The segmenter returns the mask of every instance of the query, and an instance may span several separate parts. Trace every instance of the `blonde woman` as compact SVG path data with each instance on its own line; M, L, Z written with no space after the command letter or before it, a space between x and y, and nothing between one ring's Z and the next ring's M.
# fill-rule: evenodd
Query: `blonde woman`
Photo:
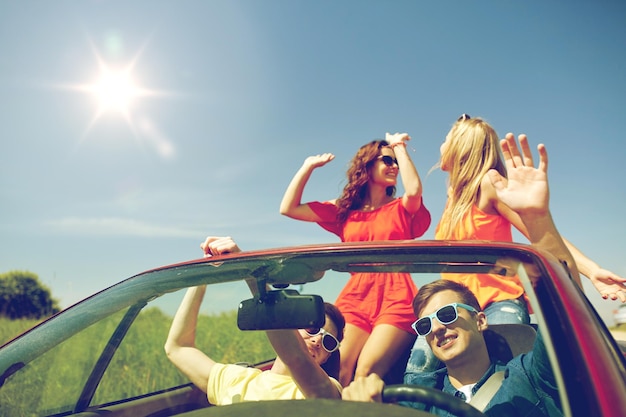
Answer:
M440 149L441 155L439 167L448 174L448 200L435 234L437 240L479 240L512 241L512 225L528 239L528 230L517 213L500 200L487 173L493 169L506 178L506 167L501 153L498 135L485 120L463 114L453 125ZM530 317L522 286L517 278L490 274L445 274L443 278L459 282L467 286L476 296L490 324L519 323L530 323ZM626 300L625 279L599 266L569 242L563 239L573 256L580 273L589 278L601 295L606 298ZM434 357L423 341L417 338L407 369L413 372L432 369L436 365ZM576 274L573 279L581 286L580 277Z

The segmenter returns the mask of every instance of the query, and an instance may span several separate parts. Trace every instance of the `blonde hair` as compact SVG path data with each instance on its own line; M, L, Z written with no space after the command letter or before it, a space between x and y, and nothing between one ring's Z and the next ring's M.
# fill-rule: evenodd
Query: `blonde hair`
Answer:
M476 202L479 196L481 181L490 169L496 169L501 175L506 177L506 168L500 150L498 135L495 131L487 122L480 118L462 118L453 125L446 138L447 144L441 156L440 166L445 166L449 174L448 183L449 189L448 202L442 216L439 227L439 235L444 239L454 239L454 232L461 223Z

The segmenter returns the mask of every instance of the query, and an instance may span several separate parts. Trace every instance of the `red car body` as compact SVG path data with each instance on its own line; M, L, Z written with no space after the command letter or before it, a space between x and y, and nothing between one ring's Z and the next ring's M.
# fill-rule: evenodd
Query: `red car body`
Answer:
M410 272L418 279L437 279L441 273L470 272L517 274L525 285L533 309L536 325L543 334L560 391L563 416L623 417L626 406L626 367L622 352L594 308L571 278L563 265L550 255L531 246L513 243L424 241L395 241L313 245L245 252L210 258L196 259L143 272L95 294L54 316L0 347L0 415L93 416L105 413L110 416L173 416L192 411L192 415L209 415L213 413L271 415L308 415L302 410L312 407L322 414L327 410L337 416L381 412L377 405L361 403L351 404L337 400L313 400L291 401L286 413L284 403L251 404L238 406L211 407L201 389L183 381L162 382L158 388L133 387L124 395L102 393L108 380L121 381L119 374L137 365L119 358L138 318L149 312L145 307L191 286L202 284L221 286L239 282L252 277L279 288L291 285L305 288L320 280L341 279L356 271ZM44 379L34 387L27 382L61 361L69 362L65 366L86 367L81 378L65 377L61 371ZM93 360L85 360L79 355L69 358L60 350L76 344L85 344ZM384 413L390 415L430 415L398 406L390 406ZM93 330L106 321L115 323L113 334ZM236 310L238 301L250 296L240 293L231 306ZM87 339L79 336L86 331L93 332ZM162 344L153 348L163 355ZM102 332L103 342L95 343ZM344 285L338 280L337 289ZM56 397L48 392L59 392ZM46 387L54 381L55 387Z

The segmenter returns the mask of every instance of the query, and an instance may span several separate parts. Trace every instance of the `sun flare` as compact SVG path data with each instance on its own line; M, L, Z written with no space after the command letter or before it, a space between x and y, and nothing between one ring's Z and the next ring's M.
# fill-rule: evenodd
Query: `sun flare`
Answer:
M154 90L142 87L136 80L136 76L132 64L124 68L120 69L109 66L101 60L99 60L99 71L93 78L94 81L90 83L72 85L66 88L79 91L92 97L94 101L95 112L89 125L88 130L106 115L118 115L123 117L127 122L132 129L133 127L133 111L139 104L140 99L150 96L159 96L164 94Z
M107 62L95 46L91 44L92 50L96 59L97 71L92 78L92 82L67 86L66 88L81 92L92 97L94 101L95 112L87 130L90 130L104 115L122 116L134 131L134 116L133 112L139 105L140 99L149 96L161 96L165 93L143 87L137 80L139 76L136 66L141 51L134 56L130 61L123 64L117 58L114 62Z
M92 95L96 102L97 108L93 122L97 121L102 116L109 113L120 114L131 124L131 111L134 105L136 105L140 98L157 94L153 91L142 87L135 81L133 70L133 65L120 69L111 68L101 61L99 63L99 72L94 83L81 85L83 91Z
M56 84L55 88L78 92L89 97L93 100L94 112L78 143L78 146L86 140L90 132L101 121L114 122L117 117L125 120L132 134L130 137L134 138L142 147L146 145L154 150L164 158L172 158L175 154L175 149L171 140L159 129L150 116L146 114L145 109L141 109L141 101L146 98L167 97L178 94L146 87L136 80L141 80L140 72L136 68L141 53L141 49L130 61L121 64L119 58L107 62L94 45L90 41L96 61L96 73L92 73L91 82L75 84ZM106 115L108 120L103 120Z
M114 71L106 70L93 86L93 92L98 102L99 113L110 111L117 112L127 115L134 100L142 95L142 91L134 81L131 76L127 71Z

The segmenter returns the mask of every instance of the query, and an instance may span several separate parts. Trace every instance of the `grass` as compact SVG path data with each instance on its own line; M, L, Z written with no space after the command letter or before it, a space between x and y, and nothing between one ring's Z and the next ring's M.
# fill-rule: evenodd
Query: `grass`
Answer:
M35 325L42 320L29 319L11 320L7 318L0 316L0 345L2 345Z
M0 389L0 417L12 417L42 415L71 410L85 382L124 312L119 313L93 325L47 352L10 377ZM168 361L163 348L172 318L153 306L141 312L114 356L96 391L92 404L101 404L148 393L187 383L187 379ZM209 316L201 315L198 320L197 346L214 360L224 363L244 362L255 363L272 358L276 355L263 332L243 332L238 330L236 323L236 311ZM11 320L0 318L0 343L4 343L36 324L37 320Z

